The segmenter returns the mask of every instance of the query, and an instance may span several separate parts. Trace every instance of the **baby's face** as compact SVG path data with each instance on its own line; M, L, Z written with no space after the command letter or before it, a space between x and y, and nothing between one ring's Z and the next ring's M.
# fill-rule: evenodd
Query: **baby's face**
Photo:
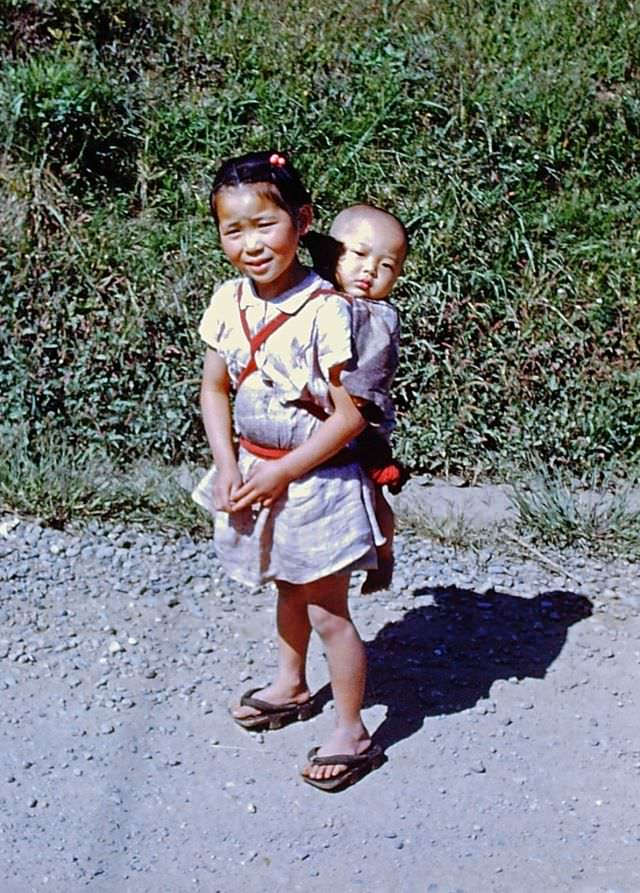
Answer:
M339 287L348 294L374 300L384 299L388 296L401 272L406 252L404 233L395 221L385 215L373 213L353 216L342 221L338 218L331 230L331 236L341 243L343 248L336 267L336 280Z

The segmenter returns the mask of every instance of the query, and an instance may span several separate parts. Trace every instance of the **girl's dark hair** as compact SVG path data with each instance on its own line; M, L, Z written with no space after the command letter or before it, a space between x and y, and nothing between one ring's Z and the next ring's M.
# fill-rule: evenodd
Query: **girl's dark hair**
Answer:
M217 223L216 201L217 193L225 187L235 187L245 184L255 183L266 184L273 201L282 208L296 221L301 207L311 203L311 196L303 184L298 173L285 155L272 150L250 153L224 161L216 173L210 195L210 208Z
M310 229L302 238L302 242L309 252L313 267L322 278L329 281L335 288L339 288L336 277L337 265L344 248L343 244L330 235L318 232Z

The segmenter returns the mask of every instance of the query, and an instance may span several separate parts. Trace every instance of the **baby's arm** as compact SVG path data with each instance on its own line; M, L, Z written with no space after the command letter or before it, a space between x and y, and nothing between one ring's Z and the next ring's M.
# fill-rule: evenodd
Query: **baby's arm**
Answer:
M238 510L258 502L269 507L286 489L290 482L299 478L337 453L365 428L365 420L340 382L341 366L335 366L330 371L329 391L334 405L334 411L306 442L279 459L260 463L241 488L235 493L234 510Z
M234 495L242 482L233 447L231 413L229 400L230 382L225 361L218 353L208 347L205 357L200 397L202 416L208 441L213 455L217 471L214 488L214 498L217 510L230 512L235 508Z

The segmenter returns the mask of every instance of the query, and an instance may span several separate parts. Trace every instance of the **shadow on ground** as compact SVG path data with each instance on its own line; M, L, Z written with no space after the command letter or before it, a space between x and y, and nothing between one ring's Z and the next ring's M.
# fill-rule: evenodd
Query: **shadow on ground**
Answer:
M456 712L472 707L479 700L487 697L495 680L512 678L542 678L563 647L570 626L592 614L592 604L585 596L563 591L548 592L529 599L492 591L485 594L451 587L446 589L424 589L414 592L416 596L433 596L434 604L409 610L400 620L386 624L366 647L369 661L369 679L365 705L385 704L388 715L374 734L374 741L385 749L419 730L425 717Z
M592 614L592 604L587 597L572 592L551 591L529 599L494 591L483 594L454 587L419 589L412 594L416 597L431 596L432 604L411 609L399 620L386 624L366 646L369 665L365 707L381 704L387 707L387 715L373 736L373 741L385 749L419 731L426 717L457 712L470 708L489 695L492 684L499 679L544 678L547 670L562 650L569 627ZM331 698L330 686L325 686L318 694L319 706Z

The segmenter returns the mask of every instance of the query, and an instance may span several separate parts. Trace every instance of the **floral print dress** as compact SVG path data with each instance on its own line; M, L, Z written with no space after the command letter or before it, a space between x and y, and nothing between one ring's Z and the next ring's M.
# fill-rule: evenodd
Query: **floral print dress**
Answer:
M264 447L291 449L305 442L323 421L298 404L309 402L328 415L333 409L329 389L329 371L336 365L349 364L354 356L351 302L334 292L311 298L319 288L332 288L312 271L298 286L267 302L258 296L250 279L229 280L216 291L198 329L204 342L224 359L234 388L251 355L239 314L242 307L252 336L281 312L291 317L255 352L257 370L243 381L234 400L234 427L237 434ZM271 507L249 508L236 514L215 513L214 541L218 557L229 576L252 587L274 579L302 585L333 573L377 567L375 546L385 542L375 518L373 485L358 462L321 466L290 483L286 492ZM238 463L243 480L261 459L239 447ZM193 493L200 503L209 502L213 481L211 472Z

